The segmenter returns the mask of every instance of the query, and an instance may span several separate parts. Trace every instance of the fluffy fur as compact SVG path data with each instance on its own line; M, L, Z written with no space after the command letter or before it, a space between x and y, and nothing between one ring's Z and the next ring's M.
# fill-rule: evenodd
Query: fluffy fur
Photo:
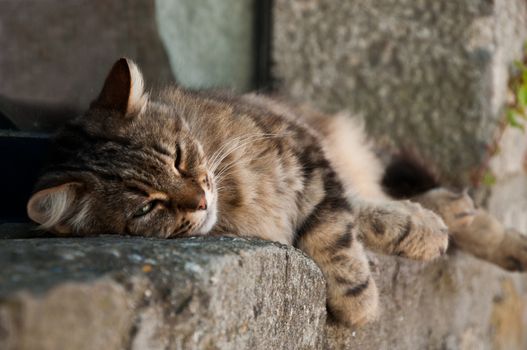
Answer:
M344 113L329 117L303 106L291 106L274 99L253 94L238 96L213 92L189 91L179 87L171 87L149 96L144 93L141 74L133 62L122 58L114 65L99 96L85 114L66 125L56 138L56 150L28 205L28 215L45 228L63 234L87 235L109 233L169 238L193 235L235 235L255 237L297 246L314 259L327 279L328 312L337 320L348 325L360 325L375 318L378 308L378 294L365 253L365 247L379 252L428 261L445 253L448 245L448 228L440 217L415 202L390 200L381 190L382 166L368 146L360 125ZM427 192L420 201L446 219L446 223L458 232L471 225L474 213L471 201L446 192Z

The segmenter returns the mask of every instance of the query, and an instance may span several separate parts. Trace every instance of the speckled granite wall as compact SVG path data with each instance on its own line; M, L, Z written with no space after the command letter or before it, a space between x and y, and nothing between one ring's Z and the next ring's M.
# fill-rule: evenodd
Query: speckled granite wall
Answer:
M506 94L507 71L512 60L519 57L527 35L527 3L522 0L479 0L463 1L409 0L350 1L312 0L296 1L276 0L274 10L273 72L282 93L308 101L326 110L334 111L346 108L364 117L371 132L381 144L398 147L405 146L419 150L425 158L437 165L451 184L466 184L485 156L487 145L492 142Z

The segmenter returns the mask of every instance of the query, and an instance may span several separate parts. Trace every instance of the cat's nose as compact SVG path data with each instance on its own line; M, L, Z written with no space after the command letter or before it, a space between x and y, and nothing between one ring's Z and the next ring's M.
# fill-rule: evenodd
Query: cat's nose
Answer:
M207 203L205 194L202 194L198 204L197 210L206 210L207 208Z
M200 189L194 189L189 186L185 191L181 191L171 196L173 199L175 207L184 210L192 211L199 210L207 210L207 202L204 191Z

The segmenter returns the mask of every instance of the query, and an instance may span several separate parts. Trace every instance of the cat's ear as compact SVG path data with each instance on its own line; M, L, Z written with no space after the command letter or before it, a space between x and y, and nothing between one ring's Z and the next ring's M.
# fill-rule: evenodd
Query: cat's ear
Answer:
M79 201L79 194L82 184L75 182L69 182L64 184L44 189L39 191L32 195L27 205L27 213L30 219L41 225L42 229L52 230L62 234L71 233L71 228L69 224L65 223L66 219L71 219L70 217L72 212Z
M144 91L144 84L142 75L139 69L134 62L126 58L120 58L113 66L105 81L103 88L98 98L92 103L92 107L116 111L124 115L130 115L139 113L143 109L147 102L147 97Z

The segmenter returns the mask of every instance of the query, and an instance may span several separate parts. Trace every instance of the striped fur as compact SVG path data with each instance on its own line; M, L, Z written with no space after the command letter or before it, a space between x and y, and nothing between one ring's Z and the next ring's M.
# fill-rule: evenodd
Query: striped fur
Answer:
M425 260L444 254L448 241L443 222L434 214L414 203L389 201L380 189L381 165L366 144L361 128L346 115L327 116L301 106L291 106L273 99L253 94L238 96L215 92L191 91L172 86L157 93L144 94L140 72L131 61L122 58L113 68L98 98L84 115L69 123L57 136L54 157L39 182L34 195L28 204L28 215L49 230L80 235L110 233L162 237L175 237L204 234L217 235L225 234L255 237L295 245L303 250L317 262L327 279L328 310L335 319L350 325L358 325L375 319L378 307L378 294L364 250L365 245L377 251Z

